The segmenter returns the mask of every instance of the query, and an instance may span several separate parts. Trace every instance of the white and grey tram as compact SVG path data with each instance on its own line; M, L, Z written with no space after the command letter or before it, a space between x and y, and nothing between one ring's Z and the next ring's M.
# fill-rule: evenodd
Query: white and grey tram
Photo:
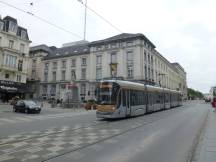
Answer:
M132 116L144 115L145 114L168 109L182 105L182 96L180 91L177 91L159 87L147 85L142 84L128 81L116 80L107 80L101 82L97 95L97 110L96 114L98 118L122 118Z

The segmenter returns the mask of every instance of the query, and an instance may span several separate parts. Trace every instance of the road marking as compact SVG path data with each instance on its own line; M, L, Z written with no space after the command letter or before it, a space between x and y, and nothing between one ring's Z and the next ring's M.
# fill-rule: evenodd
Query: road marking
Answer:
M4 118L0 118L0 125L16 123L31 122L38 120L54 119L59 118L71 117L76 116L88 114L90 112L84 111L82 112L74 112L76 113L72 112L68 113L50 114L46 115L34 116L29 116L31 115L19 117Z
M16 123L16 121L14 120L3 118L1 118L0 121L6 122L9 123Z

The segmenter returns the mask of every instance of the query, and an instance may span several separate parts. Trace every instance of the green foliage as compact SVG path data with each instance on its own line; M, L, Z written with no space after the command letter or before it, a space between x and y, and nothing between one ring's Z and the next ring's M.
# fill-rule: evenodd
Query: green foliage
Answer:
M203 98L204 96L202 93L191 88L189 88L187 89L188 93L188 97L192 99L199 98Z

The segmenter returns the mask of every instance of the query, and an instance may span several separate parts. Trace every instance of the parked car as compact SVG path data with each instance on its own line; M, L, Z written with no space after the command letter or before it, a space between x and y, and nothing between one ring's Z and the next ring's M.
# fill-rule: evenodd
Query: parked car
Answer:
M41 106L37 104L35 104L37 103L31 100L19 100L15 103L17 104L14 104L13 109L14 112L23 112L29 114L27 113L32 113L37 112L35 113L40 113L41 109Z

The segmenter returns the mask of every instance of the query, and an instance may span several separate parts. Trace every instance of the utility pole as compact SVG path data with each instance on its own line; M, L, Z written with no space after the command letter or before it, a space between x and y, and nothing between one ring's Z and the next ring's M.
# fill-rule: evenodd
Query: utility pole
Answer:
M86 40L86 25L87 11L87 0L85 2L85 9L84 13L85 11L84 15L85 13L84 18L84 36L83 40Z

